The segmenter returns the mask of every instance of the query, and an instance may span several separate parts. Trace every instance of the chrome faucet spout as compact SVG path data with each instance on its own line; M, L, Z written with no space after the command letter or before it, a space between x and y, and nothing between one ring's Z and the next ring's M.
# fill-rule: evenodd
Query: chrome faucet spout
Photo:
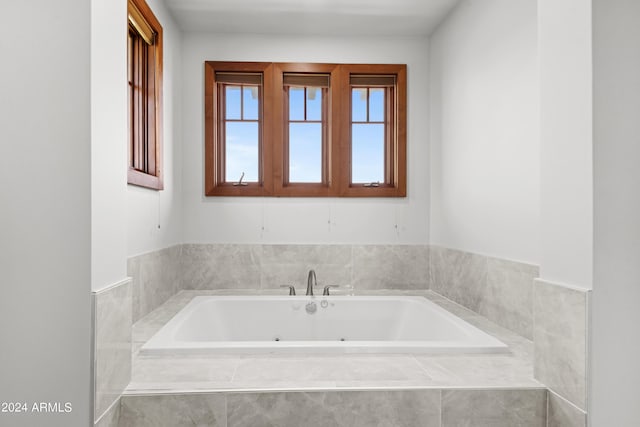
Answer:
M306 293L307 296L313 296L313 287L317 285L316 275L315 270L311 269L308 274L307 288Z

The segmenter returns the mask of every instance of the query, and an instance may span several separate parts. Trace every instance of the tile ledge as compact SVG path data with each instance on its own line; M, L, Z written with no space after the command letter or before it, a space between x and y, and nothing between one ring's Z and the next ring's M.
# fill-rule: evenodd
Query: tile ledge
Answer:
M107 292L112 290L116 288L127 284L132 281L132 277L126 277L126 278L107 286L101 289L97 290L93 290L90 292L94 295L99 295Z
M551 281L551 280L540 278L534 278L534 282L537 286L537 284L541 284L553 286L555 287L567 289L587 294L592 293L592 289L580 287L580 286Z
M449 391L513 391L548 390L547 386L541 385L519 386L443 386L439 385L411 386L357 386L341 387L311 386L289 387L255 387L235 388L231 387L227 388L195 388L151 389L127 389L122 393L122 397L186 394L191 395L225 394L232 393L238 394L245 393L264 393L321 392L325 393L330 392L403 391L417 391L426 390Z
M131 255L127 255L127 260L129 260L143 256L149 255L160 252L170 249L175 248L181 248L186 244L182 243L175 243L168 246L146 251L147 252L142 252Z
M565 404L569 406L575 410L586 416L587 414L586 410L581 408L577 405L561 395L557 392L553 390L550 386L546 386L546 389L547 387L549 393L553 395L559 399Z
M546 387L550 394L552 394L559 399L564 403L570 406L577 411L586 416L587 415L587 411L586 411L571 401L565 398L560 394L555 392L552 388L547 386L548 387Z

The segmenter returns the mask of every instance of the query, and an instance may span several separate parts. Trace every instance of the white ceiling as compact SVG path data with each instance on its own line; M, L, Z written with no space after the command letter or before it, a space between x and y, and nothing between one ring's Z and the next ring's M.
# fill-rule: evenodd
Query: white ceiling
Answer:
M396 35L401 36L428 35L460 0L165 0L180 27L185 31L200 31L224 33L355 35L369 36L376 35Z

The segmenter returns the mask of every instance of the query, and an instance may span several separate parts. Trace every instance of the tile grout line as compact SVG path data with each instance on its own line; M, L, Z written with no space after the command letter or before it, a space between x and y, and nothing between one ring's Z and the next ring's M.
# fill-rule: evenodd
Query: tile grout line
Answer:
M228 393L224 392L226 393L223 393L224 403L224 427L228 427L229 423L228 408Z
M230 384L232 384L234 380L240 364L239 362L235 365L233 373L230 380L229 381Z
M549 427L549 411L550 393L547 388L546 399L546 411L545 416L546 418L545 423L546 427Z
M417 357L413 354L411 354L411 359L414 360L415 363L421 371L422 371L427 375L430 380L434 381L434 380L430 374L422 364L418 361Z
M443 400L443 394L444 392L441 388L439 391L439 402L440 422L440 427L444 427L444 419Z

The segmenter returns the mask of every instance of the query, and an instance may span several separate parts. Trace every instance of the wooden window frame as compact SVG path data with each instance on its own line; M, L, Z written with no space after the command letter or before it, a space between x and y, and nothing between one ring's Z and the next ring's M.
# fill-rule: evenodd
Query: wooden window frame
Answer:
M338 76L339 66L335 64L291 63L275 63L274 86L276 92L274 98L274 137L273 154L274 192L277 196L304 197L327 197L335 195L337 178L334 174L338 171L332 166L337 160L337 154L333 148L333 142L338 136L339 126L334 125L340 121L338 108L335 108L335 100L339 99L339 91ZM289 182L288 175L288 163L289 159L288 150L288 102L284 85L284 75L289 73L312 74L325 74L329 75L330 85L326 92L328 96L324 103L324 110L326 125L323 146L323 168L322 172L323 182L319 183L301 183Z
M128 32L137 35L133 40L137 48L128 45L128 75L133 74L128 84L132 88L136 86L141 87L141 93L136 93L135 89L130 89L129 110L129 162L127 174L128 184L161 191L164 187L163 182L162 138L163 130L162 120L163 56L163 31L160 23L144 0L128 0ZM138 55L132 55L132 51Z
M341 104L347 107L343 113L343 125L339 140L340 164L339 168L341 172L339 195L343 197L406 197L406 119L407 81L406 64L348 64L341 67L341 80L346 87L341 93ZM351 114L352 90L351 76L362 76L395 76L395 85L392 89L387 91L385 122L387 123L385 139L385 182L374 186L363 183L351 183L352 160L351 129L352 119Z
M333 64L287 63L231 62L206 61L204 65L205 101L205 196L345 197L406 197L407 177L406 139L407 135L407 68L405 64ZM219 98L215 75L218 71L237 72L263 72L262 102L260 106L262 129L260 144L260 182L241 186L225 182L223 174L224 146L219 130ZM284 77L286 73L328 74L330 78L326 108L327 126L323 154L323 183L288 183L288 112ZM395 76L395 86L387 91L386 121L388 125L385 146L385 182L375 186L351 182L351 76Z
M268 196L273 194L272 151L273 119L273 113L271 108L265 108L265 105L273 105L273 65L269 63L245 62L228 62L206 61L205 66L205 196ZM223 118L219 116L221 97L216 79L216 72L262 73L262 86L260 90L259 117L260 126L259 141L259 175L258 182L248 182L243 185L234 185L234 182L226 182L225 173L225 158L223 134L219 124Z

